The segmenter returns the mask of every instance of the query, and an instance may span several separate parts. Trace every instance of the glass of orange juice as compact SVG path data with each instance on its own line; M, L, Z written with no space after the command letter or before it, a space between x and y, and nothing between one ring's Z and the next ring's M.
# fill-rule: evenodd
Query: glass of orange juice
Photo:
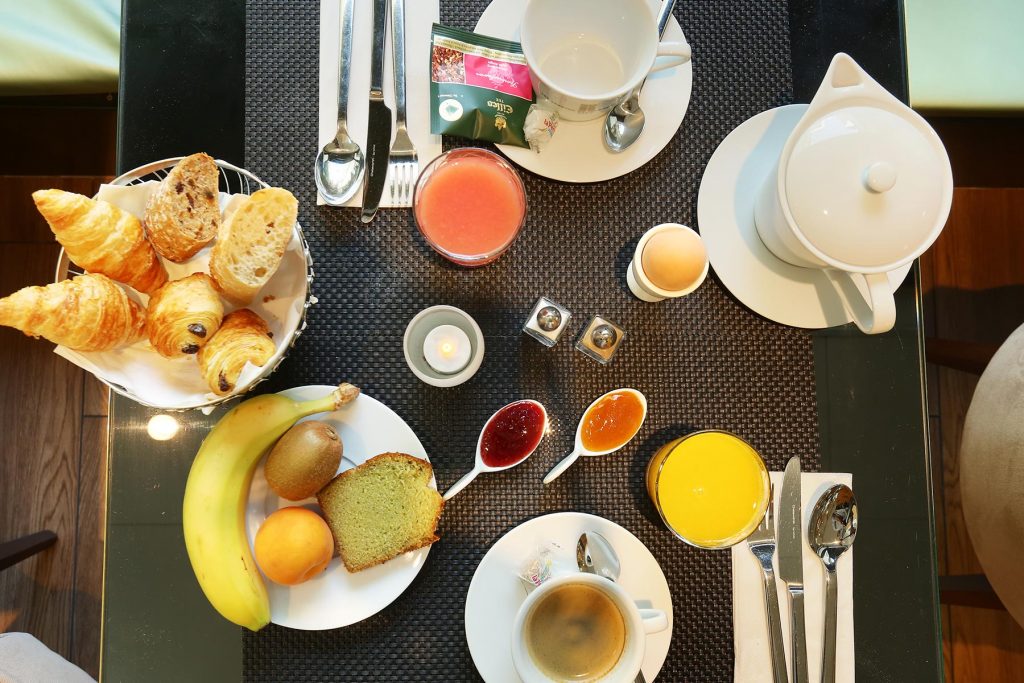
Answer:
M707 430L690 434L667 443L653 455L647 467L646 482L648 493L666 526L683 541L700 548L713 549L727 548L747 538L758 526L767 508L770 492L770 481L764 461L754 448L742 438L723 430Z

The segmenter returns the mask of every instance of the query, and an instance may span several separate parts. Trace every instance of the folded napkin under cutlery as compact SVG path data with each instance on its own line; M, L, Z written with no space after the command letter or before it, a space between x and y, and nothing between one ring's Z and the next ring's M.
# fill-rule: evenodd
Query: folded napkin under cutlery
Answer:
M441 136L430 134L430 42L432 24L439 20L439 0L418 0L406 3L405 19L408 117L408 132L423 164L441 154ZM316 146L309 149L310 169L317 151L335 136L337 129L337 99L339 84L340 14L340 0L321 0L320 28L318 140ZM348 116L348 132L365 152L367 139L367 102L370 86L372 2L357 2L355 6ZM384 101L394 117L395 105L392 38L389 30L384 52L385 60L383 91ZM411 201L393 203L389 192L384 191L379 207L411 206ZM361 207L362 193L360 189L344 206ZM325 204L318 194L317 204Z
M733 613L735 664L734 681L764 682L772 679L772 666L764 602L761 567L745 542L732 547ZM803 560L808 666L811 680L820 680L824 615L824 576L822 562L807 544L807 527L815 502L832 484L845 484L852 487L852 475L845 473L803 473L801 477ZM840 559L838 565L838 614L836 683L854 682L853 560L854 548L850 548ZM785 583L776 576L783 636L788 661L791 656L790 633L790 614ZM775 499L776 521L780 516L780 503L783 473L771 472Z

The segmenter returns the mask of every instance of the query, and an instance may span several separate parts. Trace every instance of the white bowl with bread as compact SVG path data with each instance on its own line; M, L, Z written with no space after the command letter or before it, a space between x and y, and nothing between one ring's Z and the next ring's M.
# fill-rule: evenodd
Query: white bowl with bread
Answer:
M0 323L57 343L55 352L96 375L114 391L147 406L167 410L211 407L246 392L273 372L304 329L313 275L308 245L297 219L297 202L288 190L270 187L248 171L201 153L152 163L118 177L91 198L57 190L39 190L32 196L62 247L54 285L26 288L0 299Z

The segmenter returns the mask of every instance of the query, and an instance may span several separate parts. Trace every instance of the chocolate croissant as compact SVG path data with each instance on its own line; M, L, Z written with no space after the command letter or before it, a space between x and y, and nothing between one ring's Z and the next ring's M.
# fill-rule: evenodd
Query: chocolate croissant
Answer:
M128 296L120 286L102 274L86 274L73 279L41 287L37 286L26 287L0 300L0 324L18 329L30 336L42 337L76 351L103 351L134 343L145 336L145 310Z
M62 244L71 260L89 272L102 274L129 285L140 292L151 293L167 281L167 273L155 250L146 238L140 221L134 215L107 202L60 190L50 189L35 191L32 196L38 209L48 223L58 242Z
M212 279L204 273L196 273L185 278L168 282L154 292L149 301L147 312L147 332L151 343L158 353L167 358L173 358L196 353L217 333L224 315L223 306Z
M248 361L257 366L264 366L275 353L275 346L267 324L261 317L248 309L239 309L225 316L219 330L198 352L199 365L204 378L213 392L219 395L227 395L233 391L243 368Z

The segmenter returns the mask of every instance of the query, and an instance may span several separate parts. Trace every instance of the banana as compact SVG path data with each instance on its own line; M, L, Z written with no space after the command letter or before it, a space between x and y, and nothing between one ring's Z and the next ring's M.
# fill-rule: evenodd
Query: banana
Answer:
M268 594L261 574L250 551L244 520L247 498L253 474L261 458L298 419L311 414L335 410L357 397L359 389L349 384L342 384L324 398L303 402L297 402L276 394L262 395L243 402L227 413L214 427L204 440L191 467L184 493L183 510L184 537L189 558L202 590L214 608L229 621L255 631L270 623L270 610Z

